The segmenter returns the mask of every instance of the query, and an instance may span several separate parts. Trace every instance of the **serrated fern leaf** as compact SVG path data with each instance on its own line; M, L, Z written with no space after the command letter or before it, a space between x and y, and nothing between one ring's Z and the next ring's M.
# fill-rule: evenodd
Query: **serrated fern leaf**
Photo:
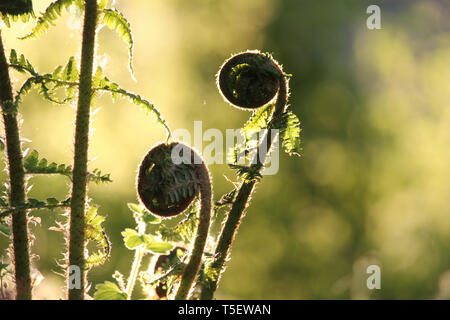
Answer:
M0 3L0 15L2 19L9 29L11 21L17 22L19 19L24 23L29 21L34 15L32 4L32 0L2 0Z
M64 104L70 101L74 98L74 89L76 86L76 84L63 84L56 80L49 78L45 76L34 76L27 79L23 84L19 90L18 90L14 99L14 103L17 107L20 104L26 94L28 94L34 87L38 88L38 92L42 97L51 102L57 104ZM56 97L55 91L61 87L65 87L67 94L65 98L60 99Z
M108 254L101 250L97 250L99 251L90 254L86 259L86 265L88 269L101 265L106 261L109 256Z
M15 97L14 99L14 103L17 107L22 101L23 97L29 93L33 87L33 86L37 85L37 80L34 78L30 78L25 81L25 82L17 92Z
M22 53L19 57L18 55L16 51L17 50L12 49L10 53L9 63L12 68L22 73L28 72L29 73L36 76L36 72L34 68L29 61L29 59L28 61Z
M290 155L295 155L300 156L302 151L301 144L300 133L301 131L300 122L298 118L293 112L289 110L283 114L282 125L280 129L280 133L282 140L282 144L286 153Z
M50 162L45 158L39 158L39 153L34 149L30 154L26 156L24 160L24 164L25 174L33 175L44 174L57 174L65 176L72 178L72 165L58 164L54 162ZM98 184L103 183L112 182L109 174L102 174L101 170L96 168L91 172L88 173L88 178L89 182L93 182Z
M266 128L270 119L271 114L274 108L274 104L270 104L266 106L258 109L254 111L252 115L243 127L243 131L247 139L252 136L251 135L258 132L262 129Z
M118 84L111 81L106 77L101 77L101 70L102 69L98 68L94 76L93 81L94 90L97 91L109 93L112 97L114 102L119 97L125 98L135 105L139 107L144 110L147 114L152 115L155 120L165 128L169 136L171 136L171 131L166 120L162 116L160 112L155 105L138 95L120 88Z
M196 216L197 218L197 204L194 204L189 207L187 217L183 220L173 227L168 227L162 224L161 224L156 232L160 235L163 241L169 241L173 242L182 241L188 243L192 241L197 223Z
M114 30L127 45L128 46L129 64L129 70L134 79L133 60L133 52L134 44L130 24L121 12L116 9L103 9L103 22L109 29Z
M98 207L92 205L86 213L86 239L92 242L96 245L98 249L96 252L90 253L86 259L86 266L88 269L102 264L106 261L110 254L110 243L102 225L105 219L103 216L98 215Z
M67 166L63 164L58 164L54 162L48 163L47 159L44 158L40 159L39 154L35 149L30 154L25 157L24 162L25 174L59 174L71 177L72 171L72 166Z
M267 128L274 108L273 103L266 106L255 110L242 129L242 140L237 142L233 147L228 150L227 155L227 162L233 165L242 165L247 161L251 161L254 155L252 155L252 151L256 152L257 147L259 142L257 134L260 134L262 130ZM234 169L237 169L243 166L235 166Z
M30 33L25 36L19 39L24 39L39 38L43 34L48 31L50 27L55 25L55 21L60 17L63 9L68 10L71 5L77 5L81 9L83 9L83 0L58 0L51 3L41 15L38 20L35 26Z
M29 198L27 202L18 205L13 207L8 207L0 206L1 211L0 212L0 218L8 215L18 210L43 209L50 209L50 210L58 208L64 208L70 206L70 198L66 199L67 200L60 201L54 198L48 198L45 200L40 200L32 198Z
M22 86L17 92L14 100L15 106L19 105L25 95L29 93L32 88L37 87L39 90L39 94L41 95L47 100L57 104L63 104L72 100L75 96L76 87L78 86L79 74L78 70L76 66L75 60L72 56L65 67L59 66L50 74L46 74L42 75L38 73L27 59L21 54L19 58L13 49L10 56L10 66L16 70L23 73L26 72L33 75L25 81ZM64 88L66 92L65 97L61 99L56 97L56 93L59 88Z
M261 170L262 164L255 164L250 166L231 164L227 165L232 169L236 170L236 172L237 176L241 178L245 181L249 182L253 180L260 180L262 177Z
M102 172L98 169L97 168L90 172L88 173L88 177L89 181L93 182L97 184L104 183L108 183L112 182L111 177L110 179L110 174L102 174Z
M72 57L70 57L68 62L65 67L61 73L61 67L57 67L52 74L52 78L56 80L59 80L71 82L75 82L79 80L79 72L76 65L75 59L72 55Z

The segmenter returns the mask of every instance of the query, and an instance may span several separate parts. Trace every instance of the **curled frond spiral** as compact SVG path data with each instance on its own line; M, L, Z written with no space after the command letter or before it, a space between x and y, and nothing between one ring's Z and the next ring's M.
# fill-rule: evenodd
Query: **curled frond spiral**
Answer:
M175 164L172 160L172 152L173 148L180 144L176 143L169 144L163 143L152 148L146 155L141 163L139 170L137 185L138 192L140 199L147 209L158 216L167 217L175 216L186 210L193 200L198 192L199 187L194 163L183 163Z
M217 84L220 92L226 101L227 101L233 106L244 109L254 109L262 107L274 99L282 85L282 81L284 74L281 68L271 55L266 53L262 53L259 51L248 51L234 55L225 62L220 69L217 78Z
M147 208L156 215L167 217L175 216L182 213L200 192L200 207L196 234L192 250L190 251L189 260L184 270L175 298L181 300L187 299L194 280L199 270L209 231L212 205L212 187L210 175L206 165L200 155L190 147L178 142L158 144L147 153L140 166L138 175L137 188L140 199Z

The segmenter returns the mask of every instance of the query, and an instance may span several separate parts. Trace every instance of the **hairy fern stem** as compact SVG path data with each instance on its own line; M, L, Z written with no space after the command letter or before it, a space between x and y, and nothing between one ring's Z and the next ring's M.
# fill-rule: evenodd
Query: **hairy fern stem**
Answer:
M157 145L148 152L141 163L137 181L137 189L140 200L152 213L162 217L171 217L179 215L185 211L194 200L200 190L200 202L199 219L193 245L188 262L184 269L179 286L174 297L177 300L184 300L188 298L194 281L199 271L208 236L210 224L212 205L212 184L208 169L200 154L190 147L179 142L165 142Z
M13 99L13 94L9 74L8 67L0 31L0 103L2 108L5 131L10 190L9 194L10 204L11 207L19 206L26 202L26 198L25 177L23 163L23 155L21 147L19 127L17 116ZM16 299L21 300L31 300L32 296L32 289L30 271L30 261L27 210L19 209L12 213L13 256L15 268Z
M97 0L85 0L84 21L82 40L79 94L75 128L75 144L74 153L73 176L70 210L70 227L69 250L69 266L78 266L80 269L80 288L71 288L70 279L68 277L68 298L71 300L84 300L86 282L85 257L85 213L87 189L87 177L88 173L87 169L89 136L90 108L92 96L92 78L94 59L96 29L98 13Z
M209 172L202 158L201 164L197 164L195 169L197 177L199 181L200 189L200 207L199 220L194 245L187 265L182 276L180 285L175 296L175 300L185 300L187 299L193 283L200 268L201 262L209 231L212 205L212 185Z

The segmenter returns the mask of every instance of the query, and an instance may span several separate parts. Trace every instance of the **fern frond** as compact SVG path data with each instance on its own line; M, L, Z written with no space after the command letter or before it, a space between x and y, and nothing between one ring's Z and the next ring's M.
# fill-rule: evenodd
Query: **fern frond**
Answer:
M61 68L60 66L56 68L52 74L52 78L56 80L60 80L70 82L77 82L79 79L80 75L78 69L76 65L75 59L72 55L69 59L69 60L61 74Z
M17 92L14 100L15 106L19 105L25 95L29 93L32 88L37 87L39 88L39 93L48 101L58 104L64 104L74 99L76 87L78 86L79 74L74 58L72 56L65 67L59 66L50 74L46 74L42 75L38 73L27 59L22 55L18 58L16 52L12 49L10 59L10 67L22 73L28 73L32 76L25 81L22 86ZM66 96L62 99L58 99L56 96L56 90L61 88L64 88L66 92Z
M48 174L46 175L57 174L62 175L72 179L72 165L58 164L54 162L49 163L46 158L39 158L39 154L37 150L33 150L30 154L25 157L24 162L25 174L31 175ZM88 173L88 181L93 182L97 184L102 183L113 182L110 178L110 174L102 174L101 170L96 168L91 172Z
M25 157L24 162L25 174L59 174L64 175L70 177L71 175L72 169L71 165L67 166L63 164L58 164L54 162L48 163L47 159L44 158L40 159L39 154L35 149L30 154Z
M301 131L300 122L297 116L291 111L287 110L283 115L280 123L275 124L280 131L280 135L282 140L282 144L286 153L290 155L295 155L300 156L302 152L300 135Z
M12 49L10 53L9 64L9 66L19 72L24 73L28 72L32 75L37 75L37 74L34 68L29 61L29 59L28 61L22 53L19 57L15 49Z
M98 169L97 168L90 172L88 174L88 180L97 184L104 183L108 183L112 182L111 177L110 179L110 174L102 174L102 172Z
M103 9L103 23L110 29L116 32L119 36L126 44L128 48L129 61L128 66L131 74L134 79L133 60L133 55L134 43L130 25L129 23L122 13L116 9Z
M261 169L262 165L260 164L255 164L250 166L231 164L227 165L232 169L236 170L236 172L237 176L243 179L244 181L249 182L254 180L258 181L262 178Z
M55 25L55 21L61 16L63 8L68 11L69 7L73 5L77 5L81 9L83 9L83 0L58 0L51 3L41 15L38 20L35 26L30 33L18 39L29 39L34 38L34 39L38 38L43 34L48 31L50 27Z
M173 227L168 227L162 224L161 224L156 233L160 235L163 241L168 241L175 242L182 241L188 243L192 241L197 223L196 219L197 215L197 204L196 202L188 208L188 213L186 218Z
M95 75L93 79L93 89L97 91L109 93L112 97L113 101L116 101L118 97L125 98L135 105L139 107L144 110L147 114L151 115L155 120L165 128L169 136L171 136L171 131L166 120L162 116L160 112L155 105L138 95L120 88L118 84L111 81L106 77L101 77L102 73L100 68L98 68Z
M258 132L262 129L266 129L271 115L274 108L274 104L270 104L266 106L258 109L254 111L252 115L243 127L243 131L247 139L253 134Z
M95 243L98 248L97 252L91 253L86 259L86 267L89 269L102 264L106 261L110 254L111 245L102 225L105 219L103 216L98 215L98 206L91 206L86 214L86 239Z
M67 208L70 204L70 198L60 201L54 198L48 198L44 201L32 198L29 198L27 202L18 205L13 207L6 207L0 206L0 218L4 217L18 210L43 209L50 209L50 210L58 208Z

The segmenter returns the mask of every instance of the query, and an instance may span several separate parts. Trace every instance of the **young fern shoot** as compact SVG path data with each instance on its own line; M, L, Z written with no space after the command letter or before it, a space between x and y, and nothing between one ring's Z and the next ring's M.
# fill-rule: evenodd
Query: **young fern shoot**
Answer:
M234 239L256 184L260 180L266 159L270 152L276 135L274 130L279 130L286 150L290 154L300 154L300 131L299 122L296 116L288 110L287 100L289 95L288 76L283 72L281 67L270 55L256 51L249 51L235 55L226 61L219 71L218 78L218 87L225 100L235 107L247 110L255 110L244 130L250 131L268 129L258 148L255 159L250 166L231 165L238 170L238 176L243 178L239 188L232 193L231 207L221 232L215 249L213 261L206 266L200 299L207 300L213 299L216 290Z
M117 284L109 281L96 286L95 299L119 300L130 299L134 289L138 275L144 288L148 291L154 289L161 294L163 285L166 285L163 296L181 300L191 298L193 285L201 266L209 230L211 216L212 198L212 187L210 175L205 163L199 154L191 148L179 142L172 142L166 141L151 148L144 157L139 166L137 178L137 191L141 204L127 204L133 213L137 227L133 229L127 228L122 233L126 247L131 250L135 250L135 254L127 284L123 282L123 277L118 271L114 274ZM177 256L176 252L187 252L186 248L180 247L175 248L170 242L193 244L190 252L181 259L167 259L176 260L175 264L168 267L167 272L160 277L155 278L157 269L151 263L148 271L140 272L141 264L144 255L148 253L159 255L158 260ZM188 212L187 217L174 227L170 228L166 226L163 220L182 216L184 212ZM200 199L200 209L196 208L194 201L198 194ZM148 233L146 229L149 224L153 225L153 230ZM174 286L175 283L179 283L178 287Z
M169 144L163 143L151 149L144 159L139 169L138 184L138 193L141 200L148 210L159 216L168 217L180 214L187 208L194 199L198 190L200 194L200 206L199 219L193 247L190 253L189 260L184 269L178 289L175 296L178 301L187 299L202 262L203 254L209 232L212 201L212 186L209 172L205 163L199 154L191 148L179 142L174 142Z

